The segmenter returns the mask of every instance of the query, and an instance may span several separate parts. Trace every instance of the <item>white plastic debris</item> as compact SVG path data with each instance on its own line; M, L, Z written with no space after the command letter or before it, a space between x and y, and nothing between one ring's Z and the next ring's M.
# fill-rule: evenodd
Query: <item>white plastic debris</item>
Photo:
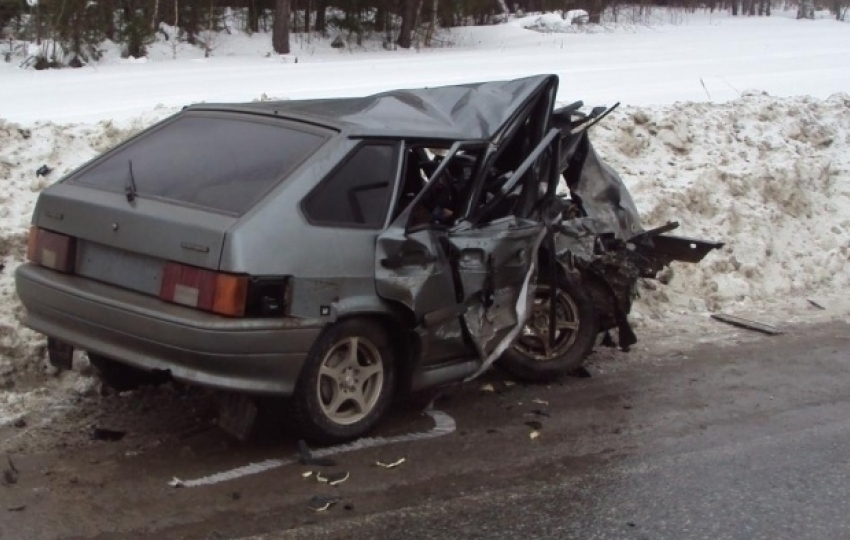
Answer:
M174 478L167 484L171 487L178 488L186 487L183 481L176 477L172 477Z
M375 462L376 465L384 468L391 469L397 467L406 461L406 457L402 457L394 461L388 462L379 461L381 460Z

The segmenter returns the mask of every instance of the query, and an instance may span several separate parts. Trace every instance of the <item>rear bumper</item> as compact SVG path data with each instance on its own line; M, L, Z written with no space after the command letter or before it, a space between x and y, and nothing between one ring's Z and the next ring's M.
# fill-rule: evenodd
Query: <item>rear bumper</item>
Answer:
M145 370L168 370L174 378L188 383L235 391L281 395L292 395L305 357L322 329L321 321L294 319L230 319L163 302L155 298L84 278L63 274L31 264L19 266L15 275L17 292L27 310L25 325L37 331L81 348Z

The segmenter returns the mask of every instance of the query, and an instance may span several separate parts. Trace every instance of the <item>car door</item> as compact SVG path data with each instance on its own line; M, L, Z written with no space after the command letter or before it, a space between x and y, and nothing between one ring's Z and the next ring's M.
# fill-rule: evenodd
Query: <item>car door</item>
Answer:
M419 195L377 239L376 283L378 294L384 298L402 303L414 313L425 359L442 346L466 347L467 355L478 357L484 369L507 348L524 323L535 277L537 250L545 232L542 223L506 216L472 227L462 219L454 226L446 226L429 219L433 213L426 207L426 222L416 223L415 214L442 184L446 165L459 147L455 145Z

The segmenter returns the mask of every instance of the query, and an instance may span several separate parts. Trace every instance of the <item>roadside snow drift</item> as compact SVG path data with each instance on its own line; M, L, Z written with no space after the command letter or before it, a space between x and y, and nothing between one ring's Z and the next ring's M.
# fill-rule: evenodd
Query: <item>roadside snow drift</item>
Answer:
M678 264L673 267L673 276L668 286L648 283L636 308L637 318L665 319L670 310L696 312L713 311L731 307L746 307L807 294L838 292L850 288L850 112L850 94L835 95L824 101L809 97L778 99L762 94L750 94L725 105L692 103L650 108L628 108L595 128L600 151L624 176L647 226L658 226L669 220L680 220L682 235L717 239L727 244L721 251L710 254L700 265Z

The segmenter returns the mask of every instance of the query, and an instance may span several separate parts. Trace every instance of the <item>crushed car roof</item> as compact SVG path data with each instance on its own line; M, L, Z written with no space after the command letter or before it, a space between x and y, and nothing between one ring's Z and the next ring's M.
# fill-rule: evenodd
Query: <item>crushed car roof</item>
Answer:
M191 106L189 110L232 110L267 114L309 121L336 128L356 137L420 138L457 140L491 140L532 97L548 88L557 89L557 75L539 75L520 79L418 89L395 90L363 97L330 99L252 102L243 104L202 104Z

